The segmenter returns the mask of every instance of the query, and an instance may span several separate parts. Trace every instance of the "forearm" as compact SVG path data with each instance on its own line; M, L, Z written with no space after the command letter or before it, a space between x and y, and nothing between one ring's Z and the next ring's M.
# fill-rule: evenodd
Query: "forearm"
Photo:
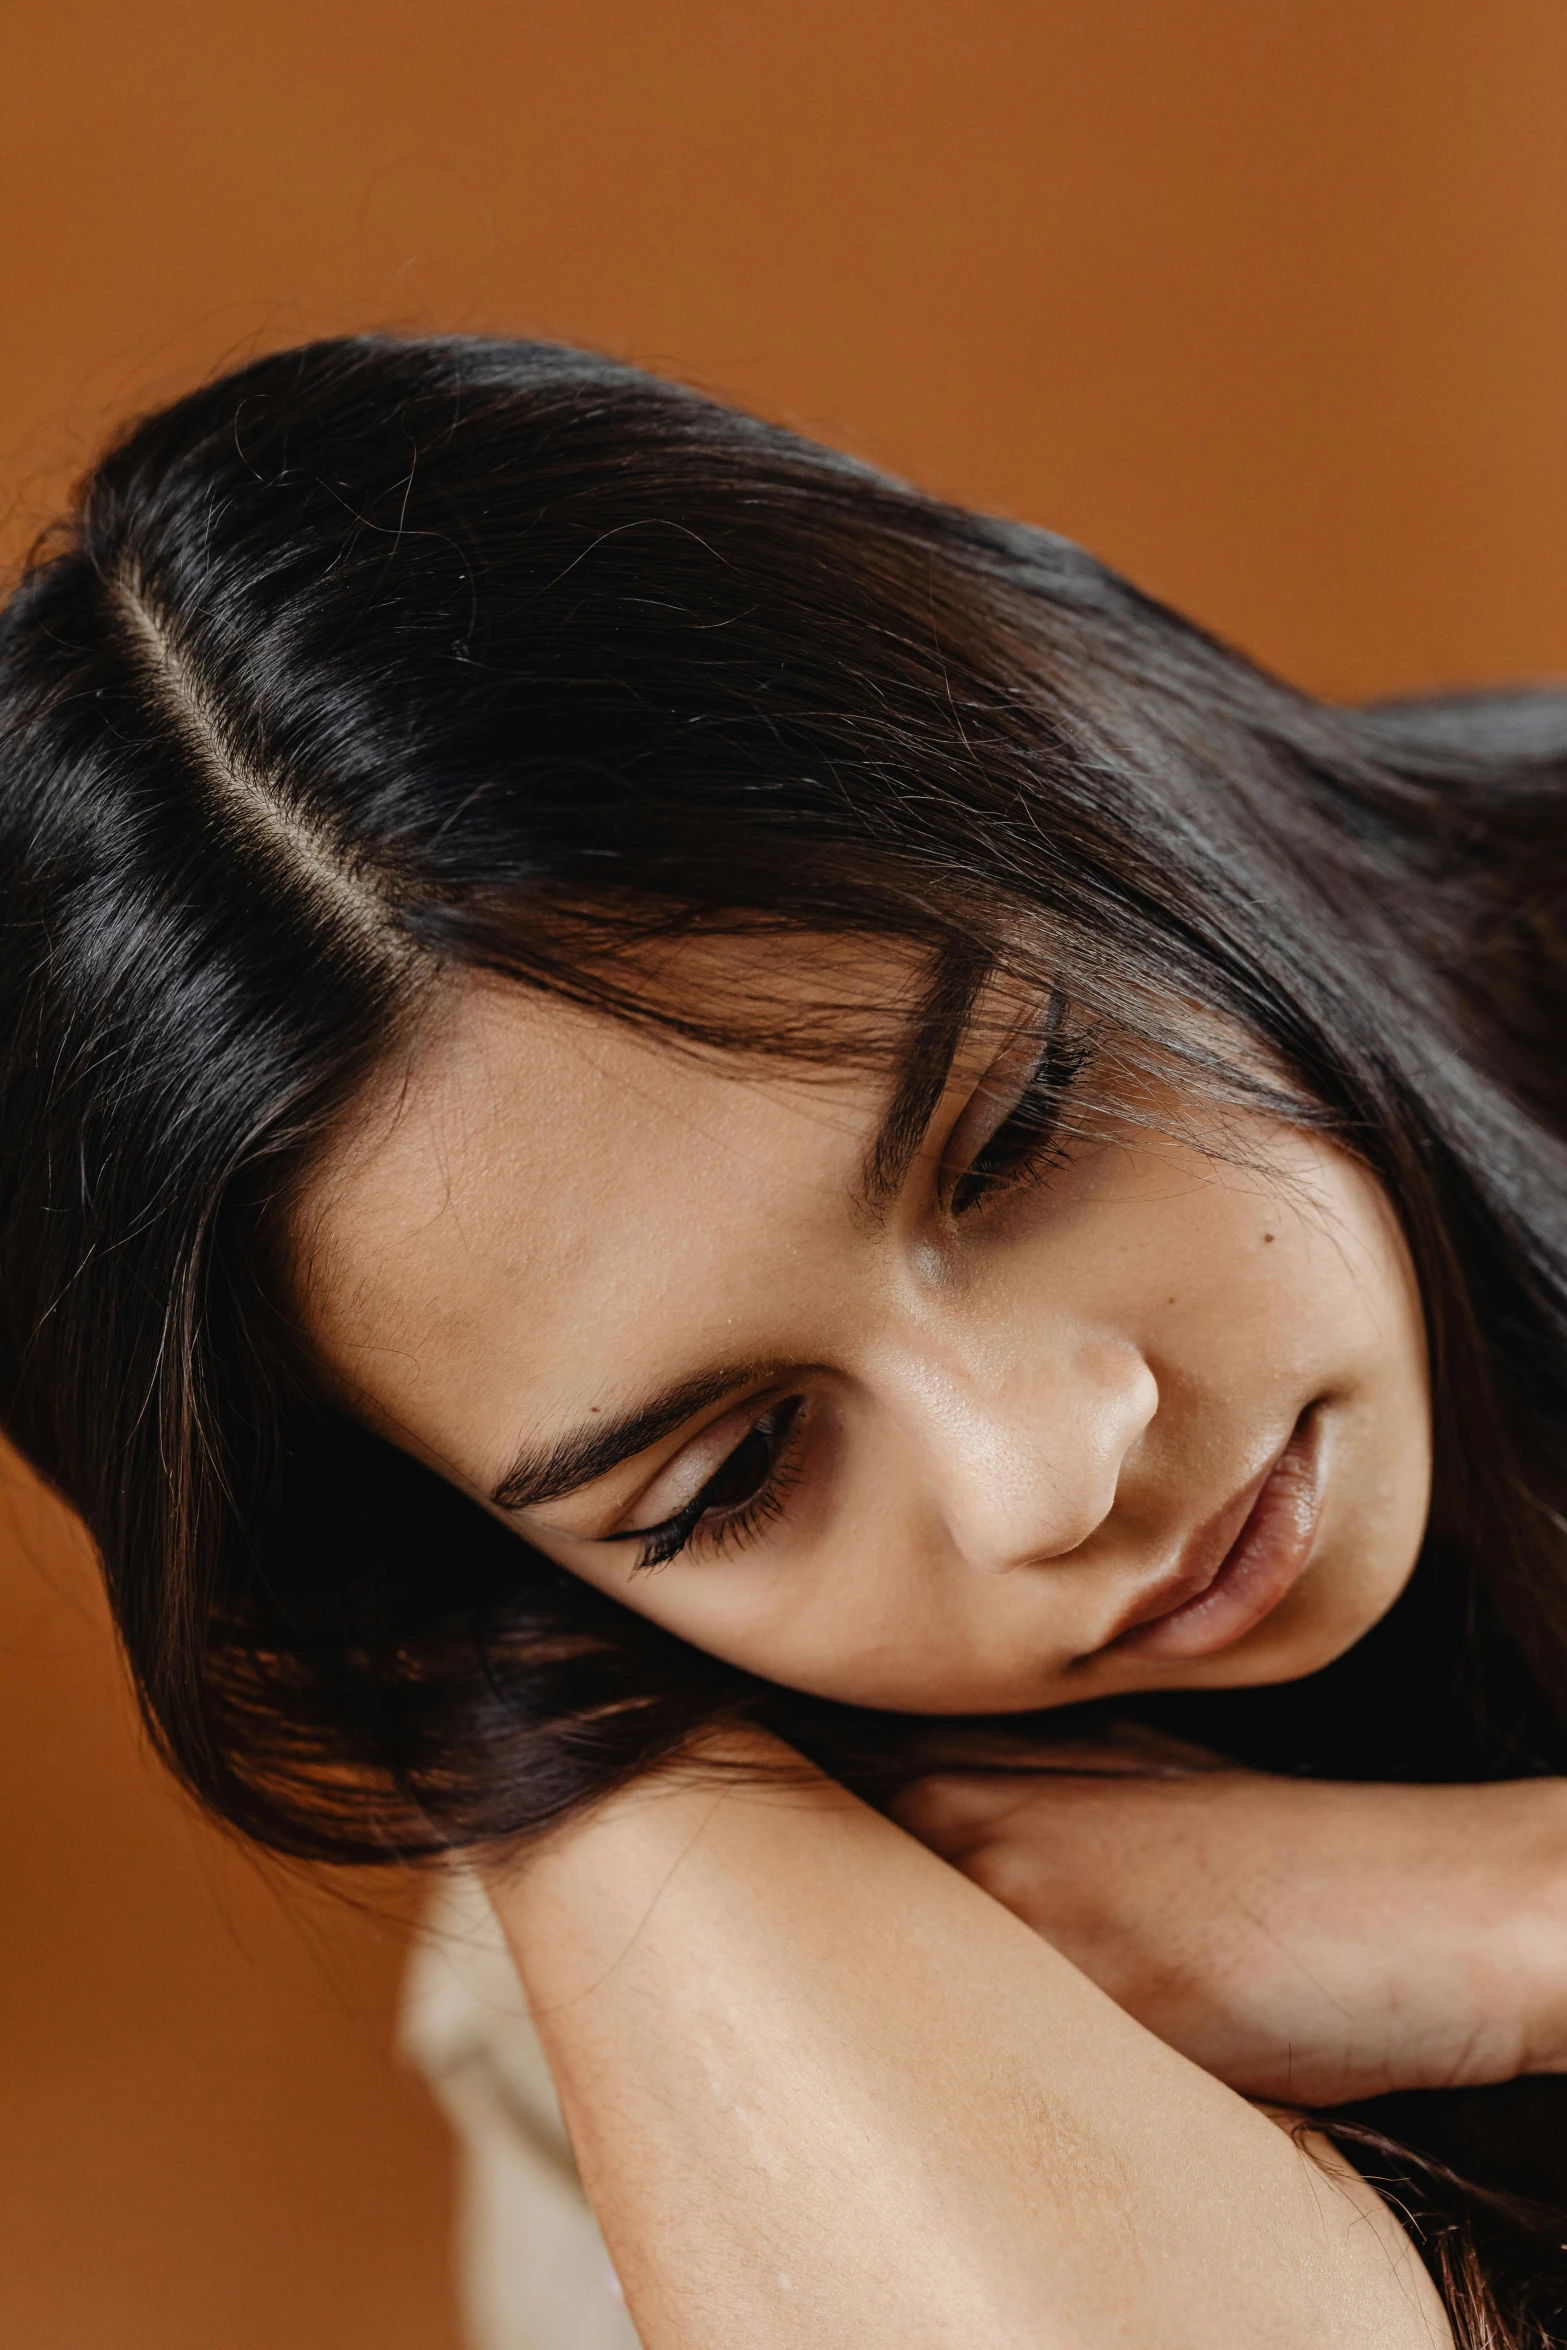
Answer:
M1163 2350L1420 2344L1445 2339L1417 2265L1379 2203L1358 2181L1334 2186L1262 2115L1152 2037L998 1905L897 1829L825 1781L781 1788L645 1784L567 1832L493 1890L553 2063L584 2174L648 2350L971 2350L975 2342L1036 2350L1113 2350L1158 2340Z

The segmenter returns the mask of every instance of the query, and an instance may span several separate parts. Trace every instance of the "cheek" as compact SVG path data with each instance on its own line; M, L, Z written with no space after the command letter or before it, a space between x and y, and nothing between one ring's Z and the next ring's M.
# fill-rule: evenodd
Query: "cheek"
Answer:
M759 1678L802 1693L841 1704L913 1712L959 1710L970 1696L976 1707L1030 1703L1029 1694L997 1693L985 1676L976 1688L963 1644L935 1626L925 1627L907 1609L896 1631L866 1632L824 1603L792 1608L787 1615L724 1604L696 1593L646 1594L638 1591L633 1602L641 1612L701 1650Z
M739 1560L685 1568L677 1562L649 1576L609 1578L597 1570L589 1579L644 1617L714 1657L770 1682L842 1704L913 1712L1020 1711L1061 1698L1051 1661L1073 1621L1075 1603L1049 1585L1021 1580L1009 1586L922 1571L912 1545L893 1544L881 1560L797 1556L777 1572Z
M1150 1293L1178 1342L1217 1376L1250 1374L1267 1386L1284 1377L1319 1383L1331 1394L1377 1380L1423 1387L1425 1354L1423 1320L1409 1254L1390 1208L1371 1179L1340 1153L1291 1135L1275 1142L1267 1172L1211 1166L1170 1206L1163 1236L1162 1278L1150 1277Z
M1385 1409L1429 1421L1428 1358L1424 1313L1410 1252L1388 1201L1366 1173L1334 1153L1320 1167L1322 1195L1320 1212L1301 1215L1290 1269L1294 1317L1342 1367L1342 1377L1382 1396Z
M560 1563L637 1615L720 1660L768 1679L787 1678L786 1667L827 1665L847 1647L841 1623L831 1638L823 1610L815 1600L780 1611L775 1588L771 1593L744 1562L687 1563L680 1560L639 1575L599 1559L562 1556Z

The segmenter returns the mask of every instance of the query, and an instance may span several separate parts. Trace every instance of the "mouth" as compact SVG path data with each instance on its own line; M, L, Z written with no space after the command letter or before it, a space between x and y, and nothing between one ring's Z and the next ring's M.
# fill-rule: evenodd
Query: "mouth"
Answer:
M1289 1442L1261 1478L1243 1492L1199 1538L1195 1556L1155 1590L1145 1594L1101 1652L1160 1661L1184 1661L1217 1655L1236 1645L1282 1601L1307 1567L1315 1540L1323 1499L1321 1414L1309 1408L1297 1423ZM1238 1514L1243 1520L1231 1535Z

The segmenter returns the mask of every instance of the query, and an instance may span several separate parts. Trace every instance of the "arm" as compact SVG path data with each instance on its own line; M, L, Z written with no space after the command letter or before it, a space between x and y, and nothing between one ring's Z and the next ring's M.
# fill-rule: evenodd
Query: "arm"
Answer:
M1324 2105L1394 2089L1469 2085L1567 2068L1567 1781L1539 1780L1476 1786L1349 1785L1285 1779L1227 1767L1183 1767L1183 1755L1150 1741L1118 1751L1055 1749L1046 1773L949 1774L920 1781L896 1807L904 1824L1049 1941L1162 2038L1246 2094Z
M1352 2174L1329 2175L1260 2113L1143 2030L1051 1948L896 1827L814 1773L766 1787L671 1777L638 1785L557 1837L492 1888L556 2074L581 2167L648 2350L1115 2350L1428 2349L1451 2339L1423 2270L1377 2197Z

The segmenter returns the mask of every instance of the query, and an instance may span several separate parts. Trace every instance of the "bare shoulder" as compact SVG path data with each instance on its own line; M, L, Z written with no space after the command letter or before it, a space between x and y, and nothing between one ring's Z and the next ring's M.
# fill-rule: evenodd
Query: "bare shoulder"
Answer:
M1298 2110L1254 2100L1261 2112L1295 2142L1311 2181L1322 2202L1325 2233L1332 2237L1347 2225L1365 2228L1385 2251L1389 2267L1407 2295L1416 2327L1413 2339L1428 2340L1433 2350L1455 2350L1451 2323L1431 2275L1414 2242L1387 2201L1341 2149L1319 2131L1312 2129Z

